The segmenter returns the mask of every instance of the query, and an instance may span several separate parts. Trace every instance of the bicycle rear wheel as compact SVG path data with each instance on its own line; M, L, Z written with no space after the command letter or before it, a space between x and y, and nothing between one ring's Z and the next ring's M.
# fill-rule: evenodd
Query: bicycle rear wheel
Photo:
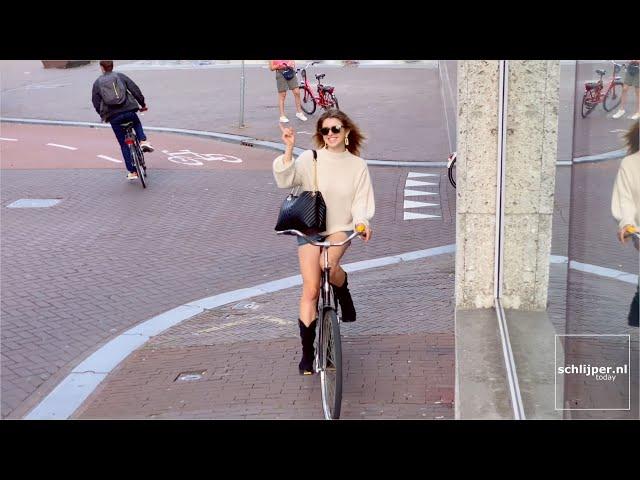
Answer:
M598 103L591 92L588 92L584 94L582 101L582 107L581 112L582 118L585 118L594 110Z
M623 86L621 82L616 82L608 89L604 98L603 105L604 110L608 112L616 108L620 105L621 101L621 95Z
M342 392L342 359L340 331L336 311L330 308L325 310L322 321L322 337L319 344L323 354L320 375L321 384L322 400L324 415L326 419L339 419L341 410Z
M339 105L337 97L333 94L329 94L331 95L329 97L332 104L332 105L329 106L329 108L334 108L337 110L339 110Z
M134 161L135 168L139 178L142 184L143 188L146 188L146 182L145 178L146 172L143 166L144 162L141 150L137 147L132 149L132 154Z
M316 108L316 104L312 94L308 89L304 88L303 87L303 91L301 95L301 107L303 111L309 115L311 115L315 112Z

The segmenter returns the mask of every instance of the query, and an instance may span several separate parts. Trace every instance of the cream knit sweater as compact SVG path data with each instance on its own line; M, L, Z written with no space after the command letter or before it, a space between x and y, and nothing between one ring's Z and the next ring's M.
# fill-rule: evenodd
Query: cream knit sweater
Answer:
M324 148L317 150L317 172L318 190L321 192L327 208L326 231L320 233L327 235L340 231L354 230L356 224L363 223L368 226L375 212L374 196L367 164L364 160L347 151L340 153L334 153ZM314 191L314 168L313 154L311 150L307 150L285 167L284 162L284 155L278 156L273 163L273 171L278 187L283 188L290 188L296 186L301 186L301 191Z
M640 228L640 152L635 153L627 156L622 160L615 182L612 197L611 208L612 214L618 223L618 228L621 228L628 224L634 225Z

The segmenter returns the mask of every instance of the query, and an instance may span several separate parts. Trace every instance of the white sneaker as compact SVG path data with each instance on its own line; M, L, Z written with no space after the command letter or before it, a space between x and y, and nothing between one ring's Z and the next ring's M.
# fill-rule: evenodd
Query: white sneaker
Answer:
M624 109L619 109L612 117L612 118L617 119L622 117L626 112Z
M296 112L296 117L302 121L307 121L307 117L302 112L298 112L297 114Z
M138 179L138 175L137 172L129 172L127 176L127 179L130 180L134 180Z
M640 117L640 112L637 112L629 118L632 120L638 120Z
M147 141L141 141L140 144L141 148L143 152L149 152L149 153L154 151L154 147Z
M281 123L288 123L289 121L289 119L285 116L280 116L279 121Z

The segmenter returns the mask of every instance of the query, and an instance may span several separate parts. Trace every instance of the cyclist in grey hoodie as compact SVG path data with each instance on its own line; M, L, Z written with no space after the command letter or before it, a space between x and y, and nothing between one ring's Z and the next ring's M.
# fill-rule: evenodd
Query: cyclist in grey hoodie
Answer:
M136 112L147 110L144 97L139 87L128 77L120 72L113 72L113 60L100 60L102 75L93 83L92 96L92 102L96 111L104 122L110 123L120 145L128 173L127 179L138 179L129 148L125 143L125 130L120 124L132 121L137 136L140 141L141 150L151 153L154 149L148 141Z

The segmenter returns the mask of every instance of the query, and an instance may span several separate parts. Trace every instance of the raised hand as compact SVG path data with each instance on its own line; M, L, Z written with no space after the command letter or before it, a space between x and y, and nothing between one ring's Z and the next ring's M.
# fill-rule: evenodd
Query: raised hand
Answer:
M295 130L290 127L283 127L283 126L279 124L280 128L283 133L281 137L287 148L292 148L295 144Z

